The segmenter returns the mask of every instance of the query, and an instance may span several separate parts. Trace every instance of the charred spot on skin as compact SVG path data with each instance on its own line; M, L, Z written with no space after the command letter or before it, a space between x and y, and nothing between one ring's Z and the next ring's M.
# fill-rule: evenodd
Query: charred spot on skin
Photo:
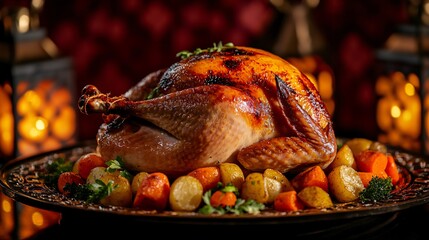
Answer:
M235 70L236 69L240 66L241 62L242 61L227 59L229 60L225 60L223 63L225 67L231 70Z
M229 77L227 77L216 75L209 74L207 78L205 79L204 84L207 85L218 84L222 85L231 86L233 85L233 83Z
M174 72L175 71L171 71L167 70L161 79L158 85L157 90L157 94L159 94L162 89L166 89L172 86L174 81L173 82L174 76L172 76L172 72ZM178 64L176 63L169 69L173 69L177 68Z
M242 49L234 48L228 48L221 52L223 55L232 56L237 56L241 55L246 56L251 56L255 55L254 52L250 52Z

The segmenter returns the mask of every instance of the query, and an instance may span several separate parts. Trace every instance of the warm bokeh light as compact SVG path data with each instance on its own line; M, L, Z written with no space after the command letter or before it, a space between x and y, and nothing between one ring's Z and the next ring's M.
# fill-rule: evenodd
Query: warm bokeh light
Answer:
M71 138L75 132L76 130L76 125L74 122L75 117L76 119L76 114L73 108L69 106L67 106L62 108L57 118L53 119L52 121L52 125L51 129L54 136L61 140L66 140Z
M12 210L12 204L10 200L4 199L3 199L1 204L2 208L2 211L6 213L10 213Z
M71 92L67 89L63 87L58 89L57 89L51 94L50 99L50 103L54 104L55 106L60 107L67 105L70 105L72 101L72 97Z
M40 212L36 211L34 212L33 212L31 216L32 222L35 226L39 226L37 227L43 226L44 221L43 216Z
M415 88L419 88L420 87L420 83L419 78L415 73L410 73L408 77L408 80Z
M377 118L377 123L380 129L386 132L391 128L392 124L392 119L390 116L390 111L392 103L392 100L391 100L387 98L383 98L378 101L377 108L376 116Z
M14 126L14 119L12 109L12 103L10 93L10 85L5 85L0 87L0 101L1 105L0 112L0 150L3 155L8 156L12 156L13 152L14 130L13 132Z
M25 81L23 80L17 84L17 89L19 93L17 96L17 127L18 133L17 146L19 155L29 155L37 153L41 151L46 151L58 149L65 145L69 145L75 143L75 139L77 128L77 116L74 104L73 94L67 86L59 83L50 77L36 82ZM13 125L13 119L7 118L7 114L0 114L0 127L11 129L10 122L11 120ZM0 139L8 139L14 135L13 130L10 136L3 134ZM9 141L9 145L5 144L1 147L9 146L13 150L13 141Z
M390 79L384 76L380 76L377 81L375 86L375 90L378 95L383 96L390 94L392 90L392 84L390 83Z
M30 27L30 21L29 10L26 8L22 8L18 11L17 16L17 28L18 32L24 33L29 31Z
M43 118L48 119L53 119L56 115L58 110L54 105L49 102L50 103L46 103L46 105L42 108L41 115Z
M36 113L34 112L36 112L40 109L44 102L41 96L36 92L32 90L27 90L22 97L20 97L17 103L17 110L18 114L22 116L30 112Z
M318 83L319 89L320 95L321 95L323 99L329 99L333 98L333 77L330 73L326 71L323 71L319 73L319 81L318 79L319 85Z
M10 234L13 230L14 224L13 220L14 208L14 203L12 199L6 196L0 192L0 239L9 239Z
M417 75L413 73L405 74L399 71L396 71L387 76L380 76L377 80L375 86L375 90L379 97L377 104L376 118L378 127L382 132L378 135L378 140L393 146L415 151L420 148L421 124L422 105L418 90L419 86L419 81ZM429 121L429 118L425 124Z
M37 208L27 205L22 204L21 207L20 216L19 221L20 219L20 228L19 233L20 239L26 239L31 236L43 229L54 224L58 223L60 217L59 213L46 210Z
M18 124L18 130L20 135L26 139L31 141L40 142L44 140L48 135L48 121L45 119L41 117L31 114L27 114Z
M415 94L415 87L410 83L406 83L404 89L405 94L409 96L414 96Z
M401 109L397 106L395 105L391 107L391 111L390 112L392 117L395 118L399 118L401 114Z

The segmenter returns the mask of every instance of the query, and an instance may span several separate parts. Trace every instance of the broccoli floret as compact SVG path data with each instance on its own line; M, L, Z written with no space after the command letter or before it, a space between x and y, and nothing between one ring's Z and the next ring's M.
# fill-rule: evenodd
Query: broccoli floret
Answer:
M373 202L382 201L380 200L385 200L391 197L391 192L394 188L394 187L390 178L382 178L375 176L370 181L367 187L359 194L359 198L362 203Z

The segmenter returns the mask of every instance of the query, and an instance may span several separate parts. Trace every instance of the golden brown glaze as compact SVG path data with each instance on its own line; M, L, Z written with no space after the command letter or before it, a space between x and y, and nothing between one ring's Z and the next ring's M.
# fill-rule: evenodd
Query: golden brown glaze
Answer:
M177 62L167 69L158 71L148 75L122 96L114 97L101 93L93 86L88 86L83 89L79 105L81 111L86 114L97 112L106 116L106 122L100 128L97 136L98 148L104 159L112 159L121 156L130 170L151 172L159 171L172 175L184 174L198 167L218 165L223 162L232 161L238 162L244 167L253 171L258 171L268 168L278 169L282 172L295 171L313 165L327 166L334 158L336 151L336 140L329 114L316 89L303 73L283 59L260 49L239 46L214 53L202 53Z

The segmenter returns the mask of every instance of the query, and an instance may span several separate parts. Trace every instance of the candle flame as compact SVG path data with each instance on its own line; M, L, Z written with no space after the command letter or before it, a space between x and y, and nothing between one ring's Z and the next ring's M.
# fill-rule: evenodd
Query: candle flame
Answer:
M390 113L393 118L397 118L400 117L401 113L401 109L398 107L400 106L394 105L391 108Z
M404 91L407 96L414 96L415 94L415 87L410 83L406 83L404 87Z

